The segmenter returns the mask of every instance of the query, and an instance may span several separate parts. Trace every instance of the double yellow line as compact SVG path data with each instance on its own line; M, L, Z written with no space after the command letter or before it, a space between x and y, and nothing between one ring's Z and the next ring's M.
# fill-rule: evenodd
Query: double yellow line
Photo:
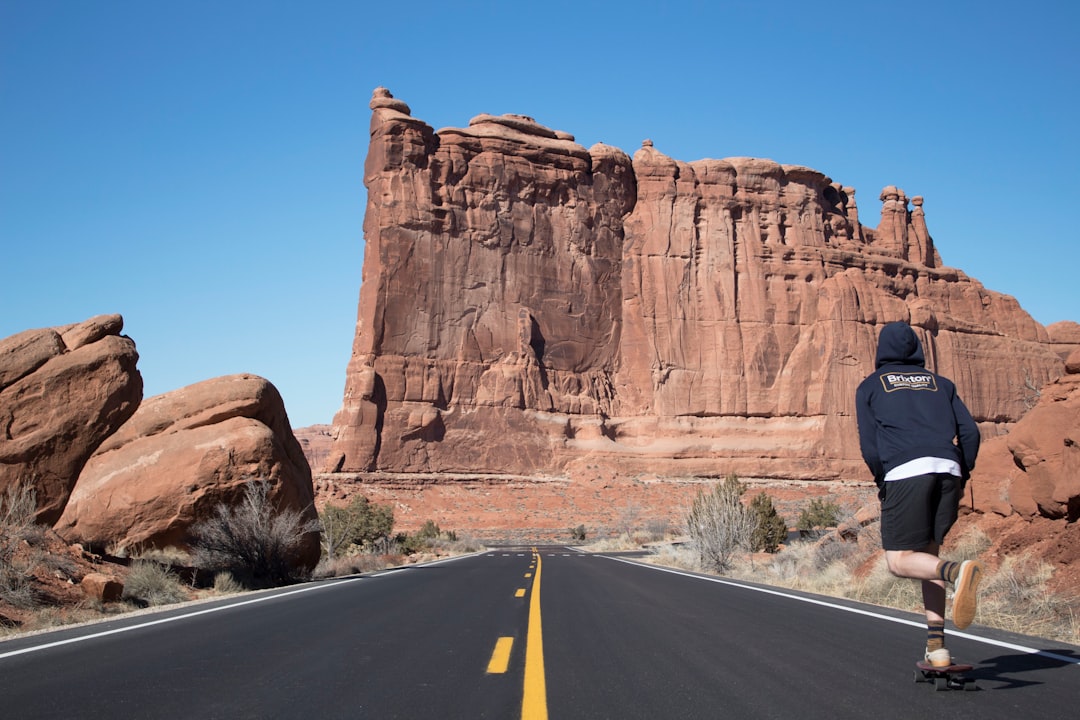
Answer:
M542 563L540 553L533 549L536 562L535 575L533 582L530 603L525 662L524 687L521 720L547 720L546 687L543 652L542 624L540 602L540 590Z
M533 577L526 642L524 684L522 706L522 720L547 720L546 685L543 655L543 644L540 602L540 586L542 563L540 553L533 548L535 573L525 573L526 578ZM501 674L507 671L514 641L513 637L507 636L498 638L487 668L488 674ZM518 589L515 593L515 597L524 597L525 589Z

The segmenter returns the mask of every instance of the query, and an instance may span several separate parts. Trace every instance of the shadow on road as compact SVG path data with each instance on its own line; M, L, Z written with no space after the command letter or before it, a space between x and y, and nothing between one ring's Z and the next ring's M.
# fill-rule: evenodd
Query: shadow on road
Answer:
M1080 654L1070 650L1054 649L1043 651L1047 654L1021 653L1001 655L980 661L970 675L977 679L999 683L995 690L1012 689L1042 684L1044 680L1025 678L1023 674L1045 670L1068 667L1080 663Z

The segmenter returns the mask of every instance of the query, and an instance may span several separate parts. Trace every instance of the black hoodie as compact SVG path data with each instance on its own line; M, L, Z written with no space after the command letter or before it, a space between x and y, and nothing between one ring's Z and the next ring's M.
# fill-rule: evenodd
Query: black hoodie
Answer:
M879 485L890 470L909 461L924 457L941 458L958 462L965 481L973 469L980 442L978 427L950 381L925 369L923 352L916 333L905 322L887 324L881 331L876 359L876 370L861 383L856 392L856 410L861 453Z

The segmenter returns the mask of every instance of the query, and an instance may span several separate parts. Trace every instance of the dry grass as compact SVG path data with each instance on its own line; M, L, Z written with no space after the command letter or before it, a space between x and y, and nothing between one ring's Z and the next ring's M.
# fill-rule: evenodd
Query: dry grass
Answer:
M819 540L794 542L772 556L743 554L733 563L728 575L735 578L921 613L923 608L920 583L909 579L897 578L889 573L882 558L866 571L879 547L879 526L873 524L861 529L859 542L845 541L832 534ZM1052 572L1048 565L1022 555L1008 558L996 569L989 569L981 586L977 623L1012 632L1080 644L1080 611L1076 597L1048 594L1047 584ZM942 554L951 559L976 559L990 547L991 541L979 530L974 528L950 542ZM702 569L695 552L688 547L671 545L655 548L647 561L666 566L698 571Z
M146 559L133 562L124 583L122 598L140 607L151 607L176 603L189 599L188 593L175 576L167 567L155 561Z
M36 504L36 493L31 483L20 482L8 487L0 497L0 600L17 608L32 608L37 604L32 581L33 574L46 559L46 553L39 547L44 539L45 528L35 522Z

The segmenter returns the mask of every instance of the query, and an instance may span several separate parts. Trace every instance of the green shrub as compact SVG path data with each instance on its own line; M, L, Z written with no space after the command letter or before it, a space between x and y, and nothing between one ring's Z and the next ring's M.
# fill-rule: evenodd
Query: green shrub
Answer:
M320 522L322 530L323 557L339 557L353 553L358 545L359 549L372 550L381 542L385 545L392 531L394 519L392 506L372 504L365 496L355 496L347 507L326 505L320 515Z
M801 511L797 523L797 529L802 533L813 534L817 530L836 526L839 520L840 508L836 503L829 502L814 498L809 505Z
M761 493L753 498L750 505L750 511L755 514L756 524L752 536L751 547L756 552L764 551L770 553L776 553L781 543L785 541L787 536L787 526L783 519L778 513L771 499L765 492Z

